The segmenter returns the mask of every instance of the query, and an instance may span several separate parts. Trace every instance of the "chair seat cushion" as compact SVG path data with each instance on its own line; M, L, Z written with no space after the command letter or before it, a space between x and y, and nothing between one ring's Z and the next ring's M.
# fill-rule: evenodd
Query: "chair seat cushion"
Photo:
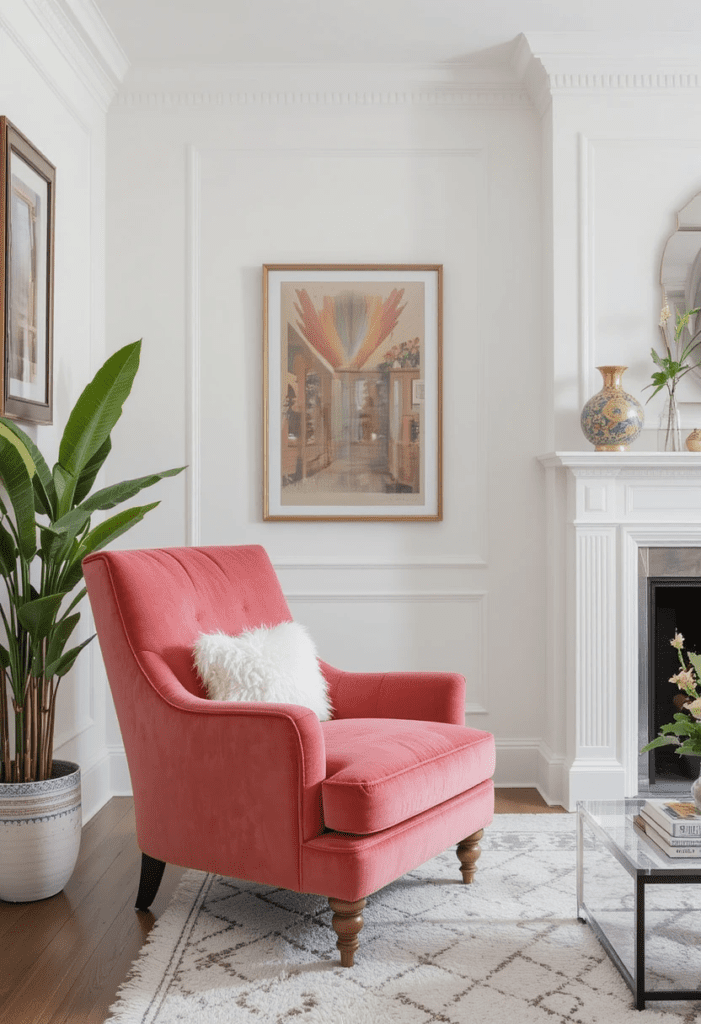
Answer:
M325 739L327 776L322 785L324 826L332 830L355 834L370 834L393 826L472 788L493 776L495 764L494 738L490 733L457 725L423 721L388 719L343 719L321 723Z

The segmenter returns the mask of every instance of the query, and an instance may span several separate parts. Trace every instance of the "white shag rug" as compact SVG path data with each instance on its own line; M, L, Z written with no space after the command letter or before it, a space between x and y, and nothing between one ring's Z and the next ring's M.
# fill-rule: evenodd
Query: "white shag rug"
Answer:
M634 1009L632 995L587 924L576 921L574 815L498 815L486 831L474 883L462 886L454 847L369 898L354 968L341 969L325 898L188 871L170 905L154 927L111 1011L110 1024L430 1024L654 1024L690 1024L701 1019L701 1002L648 1002L644 1018ZM649 886L647 922L655 923L659 937L648 949L657 973L648 973L648 987L701 987L701 886ZM630 878L609 859L599 865L600 905L613 913L611 924L625 940L633 935Z

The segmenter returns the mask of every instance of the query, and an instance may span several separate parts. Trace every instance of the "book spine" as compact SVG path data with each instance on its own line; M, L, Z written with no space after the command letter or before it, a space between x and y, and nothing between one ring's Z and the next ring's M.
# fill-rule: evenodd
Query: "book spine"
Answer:
M665 832L676 838L684 838L697 837L701 840L701 824L682 821L673 821L661 810L653 804L647 803L643 805L642 812L644 816L648 817L655 823L662 826Z
M642 822L641 826L647 835L656 837L662 842L674 847L684 848L685 847L696 847L701 845L701 837L681 838L675 838L668 833L664 833L661 828L657 823L648 818L642 817Z
M690 847L680 847L672 846L660 840L657 835L647 834L648 836L659 849L671 858L678 859L686 858L693 859L701 857L701 846L697 845Z

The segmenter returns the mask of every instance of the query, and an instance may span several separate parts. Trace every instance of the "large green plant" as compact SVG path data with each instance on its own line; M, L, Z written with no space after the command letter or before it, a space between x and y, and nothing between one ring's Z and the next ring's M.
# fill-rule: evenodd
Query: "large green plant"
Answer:
M87 592L84 586L70 598L83 577L81 559L102 548L143 519L159 502L125 509L92 527L92 514L115 507L161 479L181 472L184 466L112 485L89 494L111 449L110 433L119 419L139 365L141 341L126 346L109 357L79 397L69 417L60 444L58 460L51 471L35 443L12 421L0 416L0 476L12 513L0 497L0 571L8 596L0 605L5 634L0 645L0 782L34 781L51 777L56 696L60 679L68 673L80 652L94 637L70 648L68 644L81 616L76 608ZM14 713L14 756L9 744Z

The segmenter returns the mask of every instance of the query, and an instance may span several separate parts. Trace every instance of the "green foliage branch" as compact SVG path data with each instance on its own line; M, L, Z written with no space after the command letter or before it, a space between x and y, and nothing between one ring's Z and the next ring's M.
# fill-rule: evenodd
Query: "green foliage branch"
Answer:
M701 756L701 655L687 651L688 665L685 661L682 653L684 638L680 633L676 633L674 639L669 643L677 649L681 668L680 672L671 677L669 681L677 686L680 692L675 701L683 701L683 709L673 715L673 720L660 728L658 736L641 749L641 754L663 746L673 745L677 748L674 753Z
M80 395L65 426L56 463L51 470L34 441L13 421L0 416L0 477L8 504L0 496L0 573L6 589L6 599L0 605L4 636L0 645L0 782L36 781L51 777L56 699L59 684L93 636L74 646L68 644L81 616L76 608L87 593L84 586L71 596L83 578L82 558L103 548L143 519L159 502L126 508L92 527L92 514L114 508L162 479L181 473L184 466L111 485L89 494L111 450L110 434L121 416L123 404L130 393L139 364L141 340L122 348L109 357ZM9 741L14 724L14 752Z
M682 341L682 335L690 326L690 319L701 311L701 307L682 312L677 309L672 339L668 337L668 321L671 314L666 300L661 313L659 324L665 348L665 355L661 356L653 347L651 351L651 357L658 369L651 374L652 382L642 389L654 388L647 402L665 386L668 390L671 399L674 395L677 384L686 374L698 364L698 360L691 364L686 362L701 344L701 330L696 330L685 345Z

